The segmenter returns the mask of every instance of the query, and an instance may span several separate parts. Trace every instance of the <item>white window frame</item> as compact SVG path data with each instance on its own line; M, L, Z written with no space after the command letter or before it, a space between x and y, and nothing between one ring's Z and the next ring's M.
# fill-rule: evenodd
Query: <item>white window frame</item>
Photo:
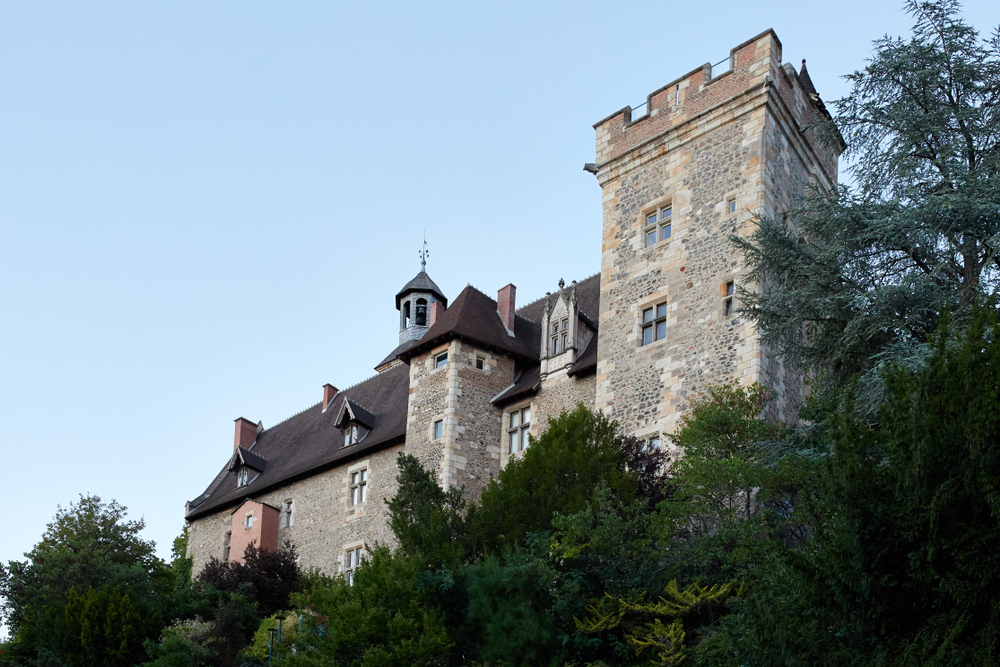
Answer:
M367 497L367 468L363 468L350 473L349 483L348 506L354 506L365 504Z
M443 438L444 432L443 424L443 420L438 420L433 423L433 439L436 440Z
M283 523L284 527L291 527L293 524L293 512L294 504L292 499L288 499L283 502L283 508L282 512L283 518Z
M666 326L667 302L663 301L642 309L641 314L640 346L645 346L650 345L666 338ZM649 332L649 339L647 342L647 332Z
M244 521L244 530L249 530L253 528L254 518L253 512L249 512L251 513L246 514Z
M651 247L662 241L669 239L672 232L672 204L666 204L644 214L643 227L643 242L645 247ZM652 235L652 242L650 242L650 235Z
M344 567L345 577L349 586L353 586L354 580L354 575L358 567L360 567L364 560L364 548L359 546L346 550L344 554Z
M508 413L508 454L515 454L516 452L525 450L528 446L528 435L531 425L530 421L531 417L531 406L527 405L512 411Z
M443 367L447 365L448 357L448 353L446 350L445 352L435 355L435 368L439 368Z

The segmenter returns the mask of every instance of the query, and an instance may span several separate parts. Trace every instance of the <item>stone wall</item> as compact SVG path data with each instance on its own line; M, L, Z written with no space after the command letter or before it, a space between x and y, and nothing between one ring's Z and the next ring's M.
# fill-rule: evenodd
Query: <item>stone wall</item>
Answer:
M565 369L548 375L542 382L538 392L532 403L532 417L531 434L533 438L539 437L547 428L548 422L564 412L572 412L581 401L589 410L594 408L596 388L595 374L591 373L583 376L569 376Z
M343 566L343 551L359 542L370 547L376 544L394 545L394 539L389 528L387 507L384 501L395 495L397 474L396 457L402 450L402 444L367 454L356 460L293 483L278 490L252 496L255 500L281 509L287 499L293 502L292 525L288 526L283 512L277 540L290 539L297 547L301 566L305 569L315 568L327 574L339 573ZM232 508L193 521L188 524L189 540L188 555L194 559L194 571L196 575L212 556L222 558L225 535L232 525ZM362 468L367 470L367 500L362 506L348 505L351 473Z
M461 340L453 340L432 350L427 354L410 359L410 396L407 421L406 451L419 459L424 466L436 471L443 488L464 487L470 498L478 498L483 487L500 468L500 451L501 414L489 401L514 381L514 360L507 356L481 349ZM445 351L449 354L447 364L437 369L434 359ZM434 440L434 422L443 421L443 437ZM484 369L476 369L476 357L484 359Z
M681 414L712 385L763 381L779 393L780 417L788 419L801 393L801 378L787 371L771 354L764 361L756 329L736 314L724 315L724 286L731 281L750 290L760 286L745 284L742 257L729 240L732 234L747 236L756 228L755 215L781 213L800 195L806 177L822 183L830 159L819 159L802 132L794 110L788 110L785 100L801 99L797 78L780 65L780 43L770 30L731 51L732 70L710 81L707 69L697 70L650 96L650 115L633 122L627 109L597 124L598 178L603 190L604 218L596 405L640 438L674 431ZM672 207L671 237L646 248L643 231L646 213L668 205ZM642 346L642 310L667 303L666 338ZM798 150L781 148L785 142Z

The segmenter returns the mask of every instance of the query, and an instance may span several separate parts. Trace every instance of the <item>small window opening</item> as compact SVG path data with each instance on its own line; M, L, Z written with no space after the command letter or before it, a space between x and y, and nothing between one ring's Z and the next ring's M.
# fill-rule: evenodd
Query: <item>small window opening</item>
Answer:
M439 420L434 422L433 426L434 430L434 438L435 440L439 439L443 437L443 420Z
M293 504L291 499L283 501L282 512L282 519L281 523L283 527L290 527L293 525L292 520L292 512Z
M736 203L735 198L727 199L727 203L726 205L728 214L732 214L736 212Z
M476 368L480 370L484 370L485 368L485 359L481 357L476 357Z
M351 473L351 479L349 505L358 505L366 502L367 490L367 469Z
M528 442L530 427L530 413L531 411L530 406L510 412L509 419L508 437L509 443L509 453L513 454L518 451L522 451L528 447Z
M224 537L223 552L223 556L222 560L227 563L230 559L231 548L231 544L232 536L231 531L227 531Z
M436 356L435 361L435 367L440 368L446 364L448 359L448 353L443 353Z
M252 513L246 515L244 523L244 528L248 530L253 527L254 518Z
M425 299L418 299L416 302L415 326L427 326L427 303Z
M404 323L404 328L407 328L411 326L411 318L410 301L405 302L403 307Z
M645 246L650 247L654 245L658 242L670 238L671 234L671 229L672 207L668 205L646 215L644 230Z
M729 316L733 314L734 310L734 298L735 290L733 280L725 284L723 288L723 312L724 316Z
M665 302L643 310L642 315L642 345L648 345L656 341L662 340L666 338L666 319L667 305Z
M358 567L362 564L363 558L363 549L360 547L346 551L344 561L345 575L349 586L353 586L355 573Z
M679 105L679 91L680 87L678 84L675 89L675 105Z

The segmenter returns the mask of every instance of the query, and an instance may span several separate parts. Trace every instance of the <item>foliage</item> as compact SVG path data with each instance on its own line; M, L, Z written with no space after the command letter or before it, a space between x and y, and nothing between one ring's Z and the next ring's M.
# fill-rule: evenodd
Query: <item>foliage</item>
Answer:
M176 619L164 629L158 644L148 640L145 645L147 653L152 660L149 664L158 667L234 667L241 663L240 656L243 649L251 640L259 622L255 607L240 594L217 590L211 587L199 586L200 594L196 596L193 606L198 613L189 619Z
M79 664L80 657L102 652L105 665L132 664L140 653L143 639L157 632L163 602L172 587L170 572L155 555L155 544L139 537L145 522L126 520L126 508L113 501L105 505L98 496L81 496L79 502L58 510L39 542L26 556L26 561L11 561L0 577L0 595L4 600L2 611L12 636L11 655L31 663L43 656L67 664Z
M294 545L286 539L275 552L259 547L252 543L245 550L242 562L222 561L213 557L198 575L198 581L223 591L239 592L251 603L256 604L260 616L268 616L289 607L289 595L296 589L301 574Z
M751 664L806 664L822 658L829 664L994 664L1000 657L1000 609L995 598L1000 586L1000 462L1000 417L995 409L1000 397L1000 331L995 316L979 312L965 334L952 335L946 323L934 338L933 353L916 375L897 368L886 376L887 398L876 426L859 420L853 413L854 387L839 393L839 409L828 417L828 427L816 436L830 452L816 492L827 517L806 549L789 553L761 578L762 584L744 610L741 646Z
M392 554L386 547L377 547L356 571L353 586L348 586L342 577L309 576L305 590L291 596L297 611L303 615L296 645L296 654L281 657L288 666L337 664L370 667L450 664L452 645L439 611L426 604L416 584L422 566L418 560L400 553Z
M749 387L725 386L711 388L705 400L695 404L681 419L678 430L671 438L685 453L670 469L675 492L672 498L661 505L664 517L668 519L674 540L673 559L676 574L688 583L702 578L721 583L737 579L750 564L764 557L771 547L763 538L769 530L762 500L777 483L768 461L768 453L785 434L785 425L760 419L772 397L759 383Z
M582 511L594 500L594 493L600 484L605 484L615 496L627 503L636 497L638 472L629 469L626 451L638 449L633 439L622 438L616 424L599 412L593 412L580 405L575 410L550 421L547 429L521 457L512 457L498 476L483 491L480 504L470 507L468 514L469 535L477 549L496 554L503 548L525 543L526 534L550 530L552 518L557 512L567 514ZM659 480L659 452L652 452L645 457L654 462L643 471ZM663 482L659 481L646 484L651 488Z
M299 614L293 611L280 614L275 614L262 620L247 650L247 655L263 659L267 659L273 648L275 658L283 654L288 655L296 641L299 622Z
M882 369L897 363L915 370L928 352L926 342L944 308L950 308L959 324L967 322L972 306L997 293L1000 271L1000 32L986 43L961 19L957 0L909 1L906 8L917 19L911 39L881 38L865 69L849 75L851 94L833 103L836 117L813 127L820 136L833 137L838 126L846 140L853 186L827 193L814 191L789 220L763 219L750 239L732 239L744 250L749 268L748 283L769 285L763 293L741 290L744 311L760 328L762 342L784 356L843 385L854 373L863 373L856 409L872 413L880 401Z
M415 457L401 453L396 461L400 472L397 477L398 489L392 500L387 501L390 517L390 525L401 549L408 554L420 557L429 568L436 569L447 566L455 566L464 561L467 551L464 515L465 505L462 488L441 489L432 472L424 469Z
M638 594L633 601L606 595L597 604L587 607L588 616L583 619L574 619L578 630L585 633L598 633L618 630L623 633L627 642L640 657L646 649L651 649L658 657L653 663L669 667L685 661L690 646L697 643L699 631L714 623L729 600L740 592L733 592L733 584L716 584L706 588L694 582L684 590L679 589L676 580L671 580L664 589L665 597L661 597L655 602L645 602L645 592Z

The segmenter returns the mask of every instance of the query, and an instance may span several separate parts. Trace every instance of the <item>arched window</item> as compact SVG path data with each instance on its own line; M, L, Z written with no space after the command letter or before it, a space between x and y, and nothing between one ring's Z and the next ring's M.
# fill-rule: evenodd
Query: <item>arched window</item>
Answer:
M404 328L407 328L411 326L411 321L410 302L408 301L403 304Z
M427 303L425 299L417 299L416 304L416 309L415 322L416 326L427 326Z

